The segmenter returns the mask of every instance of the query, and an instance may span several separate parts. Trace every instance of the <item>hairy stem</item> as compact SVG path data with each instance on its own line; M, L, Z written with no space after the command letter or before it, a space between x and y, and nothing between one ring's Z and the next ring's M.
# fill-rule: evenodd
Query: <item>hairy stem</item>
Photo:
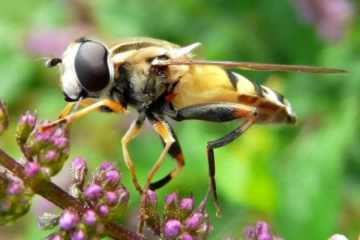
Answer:
M32 188L33 192L41 196L59 207L63 209L68 208L76 209L81 212L85 210L84 207L80 201L70 195L55 184L49 180L43 179L39 181L27 177L24 172L24 167L14 159L1 149L0 150L0 164L10 171L16 176L23 180L25 184L26 184ZM136 240L140 240L144 238L138 234L134 232L129 231L125 229L121 226L117 224L113 223L107 223L105 226L105 233L109 236L115 239Z

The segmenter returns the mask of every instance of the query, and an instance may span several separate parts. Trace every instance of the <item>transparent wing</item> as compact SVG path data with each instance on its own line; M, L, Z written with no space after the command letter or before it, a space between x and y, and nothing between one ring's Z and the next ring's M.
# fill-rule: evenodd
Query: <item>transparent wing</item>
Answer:
M161 60L151 63L154 65L214 65L221 66L225 68L237 68L242 70L263 71L269 71L290 72L313 73L322 73L326 74L335 73L347 73L347 71L341 69L321 67L317 67L301 65L294 65L272 64L261 63L245 62L221 61L196 60L164 60L162 61Z

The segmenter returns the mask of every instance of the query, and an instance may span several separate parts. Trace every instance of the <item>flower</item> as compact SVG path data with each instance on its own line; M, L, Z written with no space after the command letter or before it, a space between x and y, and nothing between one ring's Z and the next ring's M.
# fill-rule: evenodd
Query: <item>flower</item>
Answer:
M339 234L335 234L333 235L328 239L331 240L348 240L348 239L345 235Z
M298 12L302 15L305 20L315 25L316 28L321 37L329 41L335 41L340 39L343 35L345 30L349 24L353 16L353 5L351 0L296 0L295 2Z
M65 218L60 225L59 221L60 230L54 234L61 234L66 239L78 240L85 239L100 239L100 237L104 231L104 224L120 217L127 205L129 198L129 193L125 187L121 183L121 174L111 163L103 163L92 175L88 176L86 160L80 157L76 157L72 162L73 178L73 184L70 188L71 190L76 189L77 194L71 194L78 199L86 209L80 209L76 214L76 218ZM69 216L69 211L73 214L74 212L70 210L64 210L62 217L63 216ZM71 220L65 221L67 219Z

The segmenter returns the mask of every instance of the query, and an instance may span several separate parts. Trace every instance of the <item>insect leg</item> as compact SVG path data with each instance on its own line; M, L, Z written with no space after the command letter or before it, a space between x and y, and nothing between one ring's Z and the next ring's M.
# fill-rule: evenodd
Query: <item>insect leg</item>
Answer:
M140 114L137 119L133 122L128 130L121 140L122 146L123 157L126 165L130 171L132 179L132 181L137 191L141 194L142 190L136 176L136 169L131 159L128 149L128 145L134 138L138 136L143 125L144 119L145 121L145 116L142 114Z
M59 115L58 119L64 118L65 117L70 114L73 109L77 103L75 102L69 102L64 108ZM90 105L95 103L95 101L94 99L86 98L88 99L84 99L80 100L80 106L85 107L89 106Z
M164 148L159 157L151 169L147 177L146 184L145 182L144 190L148 189L152 179L158 170L165 159L166 155L170 149L173 143L176 141L173 135L169 125L166 121L155 116L151 114L147 114L149 115L147 116L151 122L154 129L160 136L162 140L164 143Z
M76 112L69 114L68 115L43 126L43 129L47 128L52 127L59 124L66 123L68 124L79 118L80 118L89 113L100 109L103 107L106 107L110 109L114 112L125 112L125 109L121 104L116 102L109 99L103 99L84 108Z
M174 131L168 123L167 125L168 129L170 130L169 134L171 134L174 140L175 140L170 147L168 151L169 155L173 158L175 159L177 164L175 169L173 170L168 174L166 176L155 182L150 183L149 187L151 190L155 190L162 187L163 186L178 175L178 174L182 169L184 165L184 157L179 143ZM157 120L153 117L155 116L148 116L148 119L155 125ZM166 146L166 143L162 136L160 135L163 144Z
M208 121L221 122L228 121L241 118L245 119L241 126L232 131L222 138L217 140L208 142L207 149L207 154L209 169L210 185L210 189L213 194L215 202L215 207L217 208L217 212L220 213L216 188L215 173L215 166L214 149L221 147L231 142L241 135L245 131L256 121L257 117L257 112L255 107L248 106L240 104L226 103L215 103L211 104L206 104L196 105L177 110L177 111L168 115L176 120L195 119Z
M253 116L255 117L251 117L245 120L240 126L229 133L223 137L219 139L211 141L208 142L207 147L207 155L209 168L210 184L210 188L213 193L213 194L215 201L215 205L217 209L217 213L220 213L220 209L219 206L216 186L215 175L215 163L214 150L215 148L219 148L228 144L232 142L253 125L256 120L256 115Z
M73 102L66 104L66 105L59 115L58 119L64 118L66 116L70 114L73 108L76 104L75 102Z
M147 117L152 124L154 129L160 136L164 144L164 148L159 157L147 175L147 179L144 188L139 210L139 217L140 219L138 227L138 232L142 233L145 217L146 219L145 208L145 200L146 194L150 186L151 181L154 176L159 169L171 147L176 141L171 129L168 123L163 119L158 116L148 112ZM183 159L180 164L178 161L178 166L181 166L176 168L176 170L172 172L168 175L156 183L158 186L155 187L160 187L166 183L171 180L172 174L177 174L180 170L183 164ZM177 143L177 147L173 148L175 154L175 149L180 146ZM181 157L178 159L182 159L182 154Z

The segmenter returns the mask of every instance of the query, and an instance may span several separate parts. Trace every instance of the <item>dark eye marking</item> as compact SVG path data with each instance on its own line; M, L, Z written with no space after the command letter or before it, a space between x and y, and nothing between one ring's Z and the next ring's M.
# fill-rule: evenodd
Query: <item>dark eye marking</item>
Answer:
M110 80L110 74L108 64L108 52L106 48L100 43L88 40L82 43L81 44L75 58L75 70L78 78L81 84L87 91L94 92L99 91L105 88L109 84Z

